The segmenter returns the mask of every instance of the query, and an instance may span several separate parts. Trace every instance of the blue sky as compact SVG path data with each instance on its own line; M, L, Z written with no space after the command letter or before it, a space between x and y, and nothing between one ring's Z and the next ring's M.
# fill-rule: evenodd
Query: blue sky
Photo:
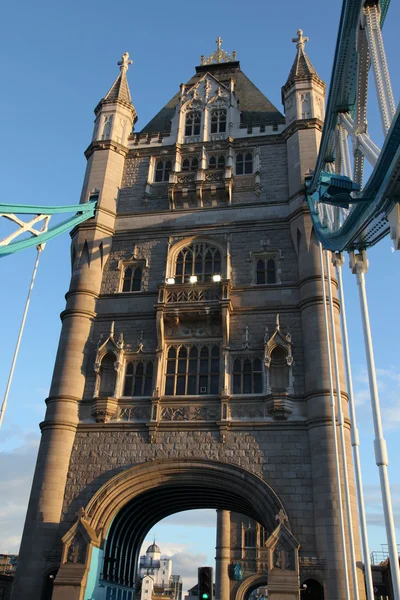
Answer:
M2 169L1 202L56 205L78 203L85 166L84 151L91 139L95 106L106 93L118 72L117 62L126 50L134 61L128 75L133 101L139 116L138 132L177 91L180 83L189 79L202 54L213 52L218 34L222 37L225 51L235 50L246 75L281 109L281 87L285 82L296 52L291 40L300 26L311 40L305 48L320 77L329 83L341 1L320 4L312 0L288 0L283 4L254 0L248 6L236 1L191 3L171 2L120 2L114 5L102 0L60 3L43 0L33 3L23 0L17 3L7 2L2 11L4 25L0 43L0 65L4 89L0 97L2 140L0 158ZM0 552L17 551L39 437L38 423L44 416L44 400L48 391L60 329L59 314L63 309L69 278L69 236L65 235L49 243L43 253L0 442L0 494L3 500L0 510ZM397 525L400 521L400 479L398 465L400 421L400 361L398 354L400 327L398 312L400 253L392 253L389 238L368 253L371 265L367 278L373 336L376 355ZM373 436L356 283L346 264L344 269L353 369L357 397L363 471L367 500L372 550L385 541L379 496L379 479L373 456ZM0 260L1 281L0 308L1 312L0 389L4 390L35 255L34 249ZM209 564L213 557L213 514L203 513L203 527L194 527L199 517L184 516L178 530L176 517L155 529L163 551L172 553L171 539L180 544L175 555L191 559L180 568L191 577L188 563L197 566L199 553ZM397 68L400 4L392 3L384 33L396 102L399 98L400 76ZM369 115L370 137L381 143L380 122L372 93Z

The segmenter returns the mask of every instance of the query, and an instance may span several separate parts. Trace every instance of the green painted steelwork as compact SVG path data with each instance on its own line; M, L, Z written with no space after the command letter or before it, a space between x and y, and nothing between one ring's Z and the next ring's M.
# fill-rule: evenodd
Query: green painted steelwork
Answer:
M86 203L78 205L58 206L49 207L47 206L34 206L22 205L0 204L0 215L14 214L41 215L43 218L58 214L75 213L75 216L69 218L37 235L32 235L30 238L9 243L8 245L0 246L0 257L8 255L32 246L37 246L44 243L66 231L93 217L96 209L97 200L92 200Z

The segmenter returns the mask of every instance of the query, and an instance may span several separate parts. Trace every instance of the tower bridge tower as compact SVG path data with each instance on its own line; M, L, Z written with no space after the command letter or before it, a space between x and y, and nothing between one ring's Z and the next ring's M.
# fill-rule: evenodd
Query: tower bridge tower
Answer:
M219 37L216 51L197 66L194 75L139 133L130 133L137 118L127 82L128 54L123 55L117 80L97 106L93 139L86 152L88 163L80 202L98 197L97 216L72 231L72 274L47 409L12 599L50 598L49 575L54 576L53 600L101 598L110 585L121 595L135 586L137 561L144 536L159 519L179 510L214 507L218 510L216 580L216 600L247 599L256 588L268 588L270 600L298 598L301 581L310 580L325 600L345 600L345 576L340 537L319 256L305 199L304 176L315 163L323 120L325 86L306 55L302 31L297 32L295 61L282 91L286 118L247 77L235 55L223 51Z

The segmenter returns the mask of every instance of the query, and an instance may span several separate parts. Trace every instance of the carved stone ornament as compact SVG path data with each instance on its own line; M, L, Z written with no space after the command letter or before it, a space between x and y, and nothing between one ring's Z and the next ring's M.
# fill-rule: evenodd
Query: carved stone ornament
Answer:
M96 377L92 406L92 414L97 422L106 422L115 416L117 407L117 399L119 392L120 380L122 368L124 352L124 343L123 334L121 333L117 341L114 336L114 322L112 322L110 333L108 337L103 344L98 344L94 366ZM115 357L115 361L113 366L115 373L115 381L110 379L111 383L110 388L105 394L101 393L101 378L106 375L102 371L102 361L109 353ZM109 377L113 374L111 370Z
M240 403L242 404L230 403L230 410L231 418L239 420L246 419L264 419L264 408L263 404L252 404Z
M161 421L217 421L220 417L220 406L200 406L190 405L177 407L169 406L161 408Z
M91 527L85 511L82 507L77 515L77 520L67 533L66 533L62 539L63 544L62 559L62 565L85 565L91 557L88 557L88 551L89 545L94 545L98 547L100 541L96 533ZM59 572L61 573L62 566Z
M269 335L268 328L265 329L264 342L264 364L266 368L266 395L273 394L274 398L270 402L268 412L274 416L279 417L279 407L282 407L282 413L281 418L286 418L293 410L293 405L289 402L287 407L285 407L285 396L289 395L294 393L294 381L292 369L294 363L292 352L292 339L290 333L284 334L281 329L279 314L277 314L275 328L271 336ZM286 381L284 385L274 390L271 376L273 353L276 348L282 349L284 353L287 370L284 374Z
M277 527L268 539L266 543L266 547L269 551L269 566L270 571L279 570L293 571L298 572L298 550L300 545L286 525L288 520L287 516L281 508L276 518L279 523Z
M133 407L126 407L120 408L118 419L121 421L149 421L151 416L151 406L135 406Z

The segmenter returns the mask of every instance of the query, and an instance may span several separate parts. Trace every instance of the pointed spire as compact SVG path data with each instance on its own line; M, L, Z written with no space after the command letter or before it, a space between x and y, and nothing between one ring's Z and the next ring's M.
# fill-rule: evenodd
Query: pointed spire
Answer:
M132 64L132 60L129 59L129 53L125 52L122 56L120 61L117 63L120 68L120 72L104 99L106 101L121 101L128 104L132 104L132 102L129 88L126 75L129 65Z
M303 30L299 29L297 32L297 38L292 38L292 42L296 43L297 53L286 83L284 87L294 79L313 76L319 78L317 73L305 52L305 43L309 41L309 38L303 36Z

